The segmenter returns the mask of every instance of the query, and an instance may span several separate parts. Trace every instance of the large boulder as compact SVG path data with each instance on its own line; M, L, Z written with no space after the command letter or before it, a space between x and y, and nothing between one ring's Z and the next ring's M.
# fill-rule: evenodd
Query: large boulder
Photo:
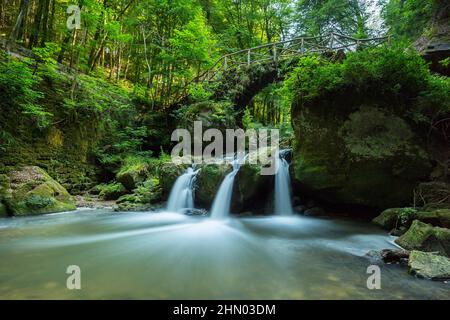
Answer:
M410 273L419 277L434 280L446 280L450 279L450 259L446 257L437 255L432 253L417 251L412 251L409 257L408 267Z
M177 178L183 174L187 170L188 166L184 164L178 165L172 162L167 162L162 164L159 170L159 182L161 186L162 190L163 197L167 198L168 197L173 186Z
M429 252L435 252L450 257L450 229L437 227L415 220L407 232L399 238L395 240L396 243L405 249L410 250L417 250Z
M235 178L232 200L231 211L235 213L241 213L242 211L249 210L256 212L255 210L262 211L266 204L274 185L273 176L261 175L261 166L259 165L249 164L247 163L242 165Z
M327 107L317 105L302 109L294 108L293 121L297 139L295 144L294 161L294 175L301 189L314 194L325 201L338 204L357 205L384 208L410 204L414 189L419 182L428 178L432 168L421 138L413 132L410 126L400 117L375 107L357 107L353 110L345 110L340 107L327 104Z
M199 206L206 208L210 208L222 182L227 174L231 172L233 168L228 162L222 162L215 164L208 164L202 165L196 179L195 203Z
M3 191L3 203L6 207L10 215L16 216L42 214L76 210L75 201L63 186L53 179L41 168L34 166L28 166L21 169L13 171L8 174L8 181L3 181L3 189L7 188L7 191Z
M326 202L337 205L358 208L362 206L381 209L408 206L413 203L413 191L422 182L430 180L439 162L436 155L440 149L447 150L444 140L438 132L430 132L425 121L437 121L433 115L447 112L447 90L445 80L441 86L434 85L437 81L423 61L413 52L387 47L353 52L341 63L335 63L320 57L304 57L287 82L291 87L294 95L291 112L292 122L295 133L293 171L299 191L305 195L312 194ZM439 96L443 99L432 101L432 96Z
M126 189L130 191L134 190L137 186L145 181L149 174L148 168L148 164L144 162L138 162L136 163L126 164L122 166L116 176L116 180L122 184Z

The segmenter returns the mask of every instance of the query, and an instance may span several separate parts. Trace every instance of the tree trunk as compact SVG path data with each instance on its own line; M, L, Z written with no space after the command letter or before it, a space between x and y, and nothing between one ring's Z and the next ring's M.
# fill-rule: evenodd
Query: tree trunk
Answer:
M31 0L22 0L21 2L20 9L19 13L9 39L10 42L13 43L17 40L19 36L22 32L24 24L24 19L27 13L29 7L30 1Z

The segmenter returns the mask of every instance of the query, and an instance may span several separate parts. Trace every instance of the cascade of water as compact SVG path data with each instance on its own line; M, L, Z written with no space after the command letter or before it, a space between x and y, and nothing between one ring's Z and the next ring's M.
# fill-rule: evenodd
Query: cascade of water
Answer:
M288 153L289 150L283 150L278 152L276 157L277 165L277 172L275 178L275 193L274 197L275 207L275 214L285 216L294 214L293 213L291 198L291 185L289 171L289 164L285 157Z
M239 170L243 158L238 156L232 161L233 170L226 176L221 184L219 189L214 199L211 211L211 217L215 219L221 219L225 218L229 216L230 209L233 190L234 181L235 177Z
M184 174L177 178L176 182L172 188L168 201L167 210L173 212L180 212L184 209L190 209L194 207L193 192L193 188L196 176L199 170L194 171L194 169L190 166Z

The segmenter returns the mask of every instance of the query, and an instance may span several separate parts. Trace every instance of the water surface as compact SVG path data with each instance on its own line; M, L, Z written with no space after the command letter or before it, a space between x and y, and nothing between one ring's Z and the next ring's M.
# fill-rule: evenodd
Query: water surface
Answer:
M0 299L449 299L450 284L417 279L409 275L403 266L380 264L382 275L382 290L367 290L367 267L375 262L363 257L368 251L394 247L392 237L370 224L339 220L330 220L301 217L273 217L217 220L184 216L173 213L116 213L106 210L80 210L75 212L35 217L0 219ZM81 290L67 290L66 285L66 267L77 264L81 269Z

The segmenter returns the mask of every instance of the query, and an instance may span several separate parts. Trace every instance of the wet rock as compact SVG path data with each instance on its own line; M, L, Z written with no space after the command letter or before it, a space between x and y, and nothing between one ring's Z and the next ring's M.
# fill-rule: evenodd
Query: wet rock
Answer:
M419 210L411 208L392 208L384 211L371 222L387 230L398 229L402 227L409 227L415 219L431 225L447 228L450 228L450 210L448 209Z
M310 209L305 210L303 214L306 216L313 216L311 217L318 216L322 216L326 215L326 213L322 208L318 207L314 207Z
M417 250L429 252L436 252L442 255L450 256L450 229L437 227L415 220L407 232L399 238L394 241L403 248L409 250Z
M295 211L301 214L305 212L308 209L307 206L303 205L299 205L295 207L294 206L294 211Z
M232 171L232 166L226 162L215 164L208 164L201 166L200 171L197 176L196 183L195 200L196 204L202 207L210 207L219 188L222 182L226 175Z
M76 208L74 199L63 186L53 179L41 168L34 166L28 166L21 169L10 172L7 178L3 177L3 204L7 207L10 214L15 216L26 215L31 215L52 213L75 210Z
M412 251L410 255L408 265L410 273L419 277L434 280L446 280L450 279L450 259L446 257L427 252L416 251Z
M173 186L177 178L185 172L189 166L185 164L178 165L171 162L168 162L161 165L159 172L159 179L162 190L163 195L166 199L168 197Z
M391 230L389 234L392 236L399 237L406 233L408 229L407 228L402 226L403 227L397 228L395 228Z
M406 264L408 260L411 251L403 250L383 249L380 254L383 261L383 262L388 263L402 263Z
M209 215L208 211L204 209L197 209L193 208L191 209L187 209L183 211L183 213L189 216L201 216L199 217L207 216Z
M399 217L403 209L404 208L392 208L384 211L378 216L372 220L372 224L373 223L385 229L390 230L397 227L399 219Z

